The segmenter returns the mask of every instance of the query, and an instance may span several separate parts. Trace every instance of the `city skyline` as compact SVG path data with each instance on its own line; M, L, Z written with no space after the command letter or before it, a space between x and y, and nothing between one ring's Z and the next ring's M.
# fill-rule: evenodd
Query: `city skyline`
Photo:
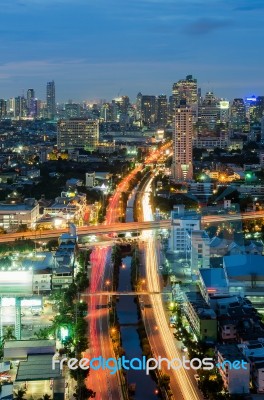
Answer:
M79 0L62 2L58 0L45 2L39 1L26 0L13 3L4 2L0 19L2 42L1 46L2 62L0 69L0 98L6 98L20 95L29 88L35 88L37 98L45 99L45 82L55 80L59 101L67 101L70 97L75 101L96 98L111 99L119 95L127 95L133 99L140 90L144 94L158 95L162 93L171 94L172 84L190 73L198 80L198 86L203 88L203 92L212 91L218 96L227 98L244 97L254 94L261 95L264 91L260 66L264 58L260 50L263 37L263 31L261 20L263 5L260 1L235 1L225 2L221 0L212 3L204 0L194 0L176 4L169 0L164 1L152 0L136 1L124 7L121 0L112 0L106 4L103 0L95 2Z

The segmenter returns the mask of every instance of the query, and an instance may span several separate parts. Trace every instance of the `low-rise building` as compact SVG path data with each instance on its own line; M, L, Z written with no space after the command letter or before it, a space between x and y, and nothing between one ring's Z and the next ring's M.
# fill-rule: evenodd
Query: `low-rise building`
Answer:
M244 394L249 393L250 379L250 367L248 362L246 358L235 344L233 345L221 345L217 347L217 358L219 365L219 371L222 378L225 389L231 394ZM229 365L236 361L242 363L242 361L245 368L240 367L239 369L234 368Z
M29 228L33 228L36 222L39 217L39 204L35 199L29 198L25 199L23 203L14 203L16 204L9 203L0 203L0 227L6 230L13 230L17 229L21 225L25 225Z
M188 321L192 330L199 340L206 342L215 342L217 339L217 322L216 315L213 309L211 309L202 296L200 292L186 292L183 296L183 301L182 305L184 314Z
M54 355L50 354L36 354L32 355L28 355L26 360L19 363L15 380L13 387L14 392L20 389L26 390L25 399L38 398L44 394L46 394L55 399L64 398L65 390L65 380L60 369L59 363L56 363L53 369L52 359Z
M261 296L263 297L264 273L263 265L264 263L264 258L262 255L248 254L238 254L236 255L231 255L223 257L223 266L228 282L230 294L246 296L254 303L254 297Z
M238 346L244 355L246 356L250 363L251 369L251 377L252 383L258 393L264 393L264 340L252 340L247 343L240 344Z
M229 295L229 290L227 281L224 270L223 268L204 268L199 270L199 285L201 293L204 298L209 305L211 297L215 297L214 298L222 296Z

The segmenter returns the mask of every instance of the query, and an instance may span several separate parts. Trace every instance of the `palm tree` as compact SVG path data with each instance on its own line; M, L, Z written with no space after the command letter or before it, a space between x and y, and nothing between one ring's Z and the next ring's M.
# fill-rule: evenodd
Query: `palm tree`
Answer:
M25 399L24 396L26 392L24 389L18 389L16 393L15 392L13 396L14 400L23 400Z
M50 330L49 328L44 328L40 329L38 332L34 332L34 334L37 338L38 339L47 339L49 338Z
M12 340L16 340L16 338L14 334L14 328L11 326L7 326L4 334L1 339L3 344L7 341Z

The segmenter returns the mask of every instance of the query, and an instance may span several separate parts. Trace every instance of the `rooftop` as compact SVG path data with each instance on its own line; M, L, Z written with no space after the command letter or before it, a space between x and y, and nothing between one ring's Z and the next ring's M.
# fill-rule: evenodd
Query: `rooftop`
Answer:
M54 370L52 367L52 361L53 355L49 355L43 354L45 355L29 355L27 361L21 361L19 364L16 377L16 381L31 381L40 380L55 379L62 378L60 367L59 363L56 363Z
M6 349L10 348L11 349L25 347L33 348L48 347L55 347L56 345L55 340L52 340L46 339L44 340L18 340L6 341L4 345L5 350Z
M208 305L200 293L201 292L186 292L185 294L188 301L189 301L199 317L203 319L216 319L216 315L214 311Z
M207 288L226 288L228 287L226 278L225 273L223 268L203 268L199 270L199 271L201 278Z
M264 280L264 257L260 255L254 255L252 254L246 255L239 254L237 255L224 256L223 260L223 264L227 274L229 280L235 280L239 279L246 280L252 280L253 277L255 281L256 280Z
M232 361L239 360L245 360L245 358L244 356L237 346L238 345L233 344L229 344L227 345L221 345L217 346L218 351L224 359L226 359L232 362Z

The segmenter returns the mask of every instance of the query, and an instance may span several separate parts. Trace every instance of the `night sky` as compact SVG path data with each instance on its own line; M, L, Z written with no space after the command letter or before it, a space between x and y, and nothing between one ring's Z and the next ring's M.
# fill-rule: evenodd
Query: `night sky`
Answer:
M258 0L70 0L1 0L0 25L0 98L7 98L20 95L29 88L35 88L37 97L45 99L45 86L47 81L54 79L56 84L57 100L110 99L119 95L129 95L133 101L138 93L157 95L163 93L170 95L172 83L190 74L196 77L204 93L212 89L219 97L231 98L252 95L264 95L263 65L264 61L264 0Z

